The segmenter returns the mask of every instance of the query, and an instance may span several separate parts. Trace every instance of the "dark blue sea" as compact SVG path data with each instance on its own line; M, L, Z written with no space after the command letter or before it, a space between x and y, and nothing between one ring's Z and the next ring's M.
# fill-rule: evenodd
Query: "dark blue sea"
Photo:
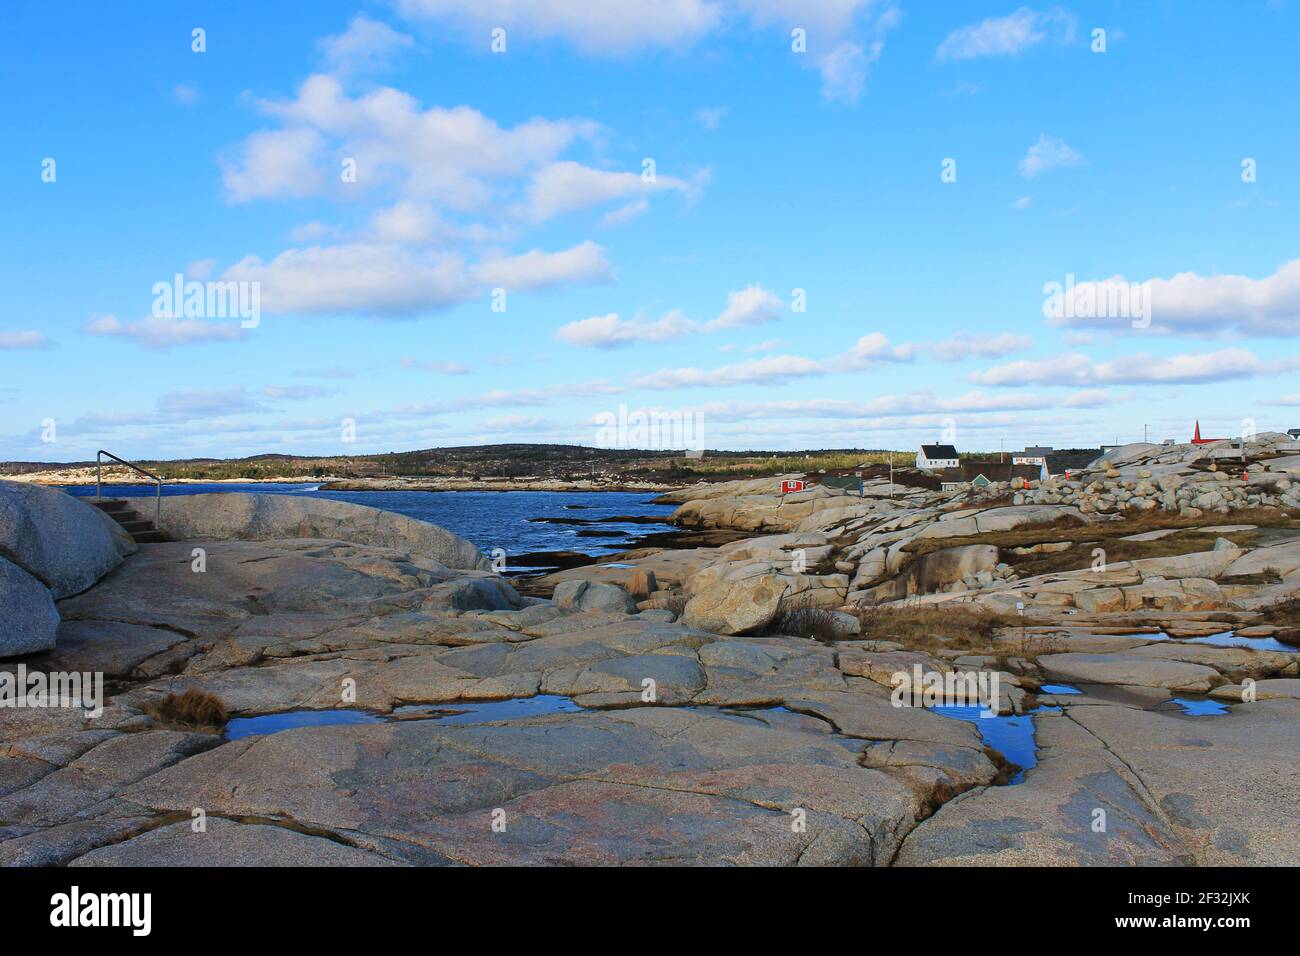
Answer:
M665 521L673 506L651 504L654 493L605 492L481 491L420 492L416 491L319 491L319 484L250 483L196 483L164 486L163 496L233 492L294 495L334 499L378 508L437 524L473 542L486 553L498 547L513 555L542 551L572 551L601 556L628 549L631 537L675 529ZM104 485L105 498L154 497L153 485ZM601 522L601 518L661 516L666 523ZM544 523L530 520L538 518L580 519L594 523L582 525ZM95 486L67 486L66 491L77 496L94 496ZM140 512L148 517L152 512L143 506Z

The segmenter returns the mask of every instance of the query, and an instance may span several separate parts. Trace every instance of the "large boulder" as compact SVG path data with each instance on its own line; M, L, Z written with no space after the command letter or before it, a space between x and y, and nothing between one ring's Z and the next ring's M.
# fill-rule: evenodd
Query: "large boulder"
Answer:
M60 490L24 483L0 481L0 555L24 570L47 587L56 600L84 591L122 562L124 556L135 551L134 542L112 519L98 509Z
M452 569L490 570L490 562L472 543L436 525L375 508L327 499L263 493L217 493L169 497L162 506L161 529L176 540L258 540L300 538L321 538L401 550L420 557L431 558Z
M622 614L637 614L636 600L625 589L615 584L577 580L569 580L560 583L555 589L553 599L557 607L573 610L595 611Z
M779 611L782 598L791 587L792 579L776 572L770 564L760 561L717 564L705 569L693 578L691 584L693 595L685 607L682 620L687 626L716 633L733 635L759 631L769 624Z
M49 591L42 583L8 560L0 557L0 620L0 659L48 650L54 647L59 617Z

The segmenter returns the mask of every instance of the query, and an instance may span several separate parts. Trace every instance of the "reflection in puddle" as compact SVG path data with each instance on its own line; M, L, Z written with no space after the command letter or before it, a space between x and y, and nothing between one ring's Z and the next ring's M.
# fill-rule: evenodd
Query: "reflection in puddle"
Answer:
M1250 638L1237 636L1232 630L1218 634L1202 637L1186 639L1188 643L1203 644L1225 647L1243 647L1257 650L1278 651L1294 653L1299 652L1300 648L1292 647L1284 644L1271 637L1261 638Z
M583 709L568 697L557 695L537 695L529 698L519 698L496 701L462 702L428 705L410 705L396 708L393 715L398 719L435 719L444 724L457 724L480 723L508 720L558 713L574 713Z
M311 710L272 714L246 718L233 718L227 723L225 735L227 739L233 740L252 735L273 733L302 727L382 723L385 718L373 713L357 710Z
M940 715L970 722L978 729L986 746L999 751L1010 761L1020 766L1021 770L1011 779L1010 785L1022 783L1026 770L1036 766L1037 746L1034 733L1033 715L1041 713L1060 713L1060 708L1040 707L1028 714L993 717L981 717L982 709L974 706L943 705L928 709Z
M227 724L225 737L232 740L252 735L263 735L304 727L366 724L418 720L435 720L443 724L465 724L501 721L559 713L570 713L583 710L569 698L557 695L538 695L533 697L493 701L454 702L445 704L411 705L396 708L390 716L363 710L304 710L232 719Z
M1182 709L1183 713L1189 716L1220 716L1229 713L1229 709L1226 704L1212 699L1190 699L1174 698L1165 703L1176 705Z
M1063 684L1042 684L1040 687L1040 693L1056 695L1078 695L1084 693L1073 685Z

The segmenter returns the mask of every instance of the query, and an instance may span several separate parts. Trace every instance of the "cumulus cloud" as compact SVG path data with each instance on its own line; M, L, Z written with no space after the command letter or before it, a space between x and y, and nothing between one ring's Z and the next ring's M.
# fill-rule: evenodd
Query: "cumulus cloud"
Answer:
M1061 140L1043 133L1035 144L1031 146L1019 164L1019 172L1022 177L1031 179L1051 169L1081 165L1084 161L1083 156L1068 144Z
M355 75L379 72L387 69L405 51L415 44L411 37L363 14L357 14L342 34L322 38L318 43L323 59L330 71L342 75Z
M976 357L981 358L998 358L1030 347L1033 343L1032 339L1026 336L1009 333L989 334L979 334L962 332L927 347L930 354L939 361L954 362Z
M961 27L950 32L937 48L936 57L941 60L967 60L982 57L1016 55L1028 48L1047 40L1063 44L1073 42L1077 24L1073 15L1060 7L1040 12L1022 6L1008 16L987 18L976 24Z
M1266 336L1294 336L1300 333L1300 258L1283 264L1269 276L1258 279L1232 274L1203 276L1193 272L1178 273L1169 278L1153 278L1139 282L1144 293L1150 294L1151 331L1192 335L1224 333ZM1101 317L1097 314L1105 309L1076 309L1075 315L1053 319L1052 324L1070 327L1127 328L1130 321ZM1106 279L1077 282L1074 286L1075 301L1108 302L1110 289L1129 285L1122 275ZM1085 316L1077 315L1081 311L1091 313Z
M862 96L870 70L882 57L887 36L900 23L901 11L896 4L887 0L735 0L737 11L748 15L754 28L778 27L788 36L790 30L797 28L805 30L807 49L805 57L821 75L823 99L833 102L854 103Z
M562 326L556 333L557 338L572 345L605 349L623 346L638 342L661 342L679 338L697 331L697 326L691 322L677 309L656 320L646 320L639 317L623 321L616 312L575 321Z
M611 279L611 269L603 248L595 242L587 240L569 249L556 252L533 250L519 255L494 257L481 263L475 271L476 278L483 284L515 291L525 291L547 287L566 282L603 282Z
M40 349L48 347L50 343L46 336L39 332L30 330L8 332L0 331L0 350L19 350Z
M887 363L910 362L916 357L917 347L909 344L894 346L883 333L873 332L861 337L838 362L845 368L856 369L866 368Z
M1010 387L1030 385L1185 384L1197 384L1249 378L1300 368L1300 358L1265 361L1246 349L1225 349L1207 353L1160 356L1143 353L1129 355L1106 361L1096 361L1081 353L1070 353L1041 360L1025 360L1008 363L970 374L967 379L975 384Z
M705 370L694 367L666 369L634 376L631 383L637 387L659 390L698 387L718 387L731 385L758 384L777 385L793 379L824 374L826 370L822 363L798 356L786 355L753 360Z
M751 284L745 288L728 293L727 306L717 317L702 324L688 319L680 309L674 309L655 321L646 319L639 314L628 321L613 312L567 323L557 331L556 337L570 344L596 348L611 348L636 342L662 342L700 333L711 333L774 321L784 306L783 300L758 284Z
M498 255L471 266L458 254L414 250L395 244L352 243L285 250L268 263L252 255L229 267L223 279L260 283L262 309L274 313L323 314L351 313L403 317L447 309L499 287L511 291L529 291L571 281L603 281L609 277L609 264L600 245L587 241L558 253L535 250L516 256Z
M473 4L457 0L396 0L399 14L414 21L436 21L449 23L482 40L485 49L490 30L499 26L524 37L562 40L585 53L598 56L613 56L635 50L654 47L681 50L721 23L722 4L713 0L661 0L651 5L640 0L601 0L600 4L582 0L550 0L534 3L520 3L515 0L477 0Z
M716 318L706 323L705 330L712 331L730 329L770 322L775 320L785 308L783 300L774 293L758 284L750 284L743 289L728 292L727 307Z
M531 119L506 129L469 106L423 108L415 98L389 86L350 97L336 76L316 73L302 82L294 99L258 101L261 112L282 123L283 129L254 133L224 160L223 180L228 194L235 202L255 198L294 198L322 193L330 183L335 191L350 187L353 196L386 186L408 198L435 200L457 210L481 209L499 198L501 187L552 162L577 139L593 137L599 127L591 121ZM356 183L343 184L338 173L343 158L356 160Z
M632 201L638 211L646 207L645 197L657 191L691 192L697 187L687 180L659 174L647 181L641 173L599 170L571 161L561 161L547 165L535 174L528 190L525 213L533 222L542 222L555 216L613 201Z
M315 130L304 128L256 132L243 141L234 156L222 160L222 179L229 198L236 203L262 198L300 198L316 194L324 188L326 181L324 166L322 137Z
M133 322L123 322L111 314L91 318L84 330L93 335L130 339L147 348L163 350L175 347L214 341L234 341L244 337L245 333L237 321L215 322L198 318L176 318L168 316L149 316Z

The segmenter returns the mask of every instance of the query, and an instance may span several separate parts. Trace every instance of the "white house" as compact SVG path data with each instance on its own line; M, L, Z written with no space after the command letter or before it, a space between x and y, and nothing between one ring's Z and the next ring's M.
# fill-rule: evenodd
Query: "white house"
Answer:
M916 456L916 467L921 470L934 471L958 467L959 463L958 453L954 446L949 444L922 444Z

